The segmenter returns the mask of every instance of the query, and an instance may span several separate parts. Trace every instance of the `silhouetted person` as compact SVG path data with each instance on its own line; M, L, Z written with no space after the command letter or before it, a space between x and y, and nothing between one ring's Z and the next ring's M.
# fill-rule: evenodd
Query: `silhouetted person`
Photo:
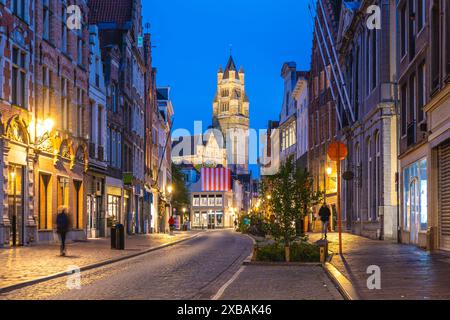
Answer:
M61 243L60 250L60 255L65 257L66 253L66 246L65 248L66 235L69 229L69 219L66 207L62 207L57 210L59 211L58 212L56 221L57 227L57 232L60 238Z
M327 235L331 212L328 206L327 206L325 202L320 209L319 211L319 215L322 223L322 238L325 237L323 238L327 239Z

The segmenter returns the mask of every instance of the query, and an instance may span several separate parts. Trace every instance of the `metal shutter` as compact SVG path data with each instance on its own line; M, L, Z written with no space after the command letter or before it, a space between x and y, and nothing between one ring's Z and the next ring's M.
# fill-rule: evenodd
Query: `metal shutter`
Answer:
M439 213L440 235L441 233L440 241L440 245L441 249L446 250L450 250L450 143L446 143L446 144L439 147Z

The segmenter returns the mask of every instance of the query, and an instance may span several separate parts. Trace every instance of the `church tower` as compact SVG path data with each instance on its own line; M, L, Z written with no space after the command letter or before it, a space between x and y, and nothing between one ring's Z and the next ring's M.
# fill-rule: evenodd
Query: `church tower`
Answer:
M231 55L224 71L220 66L217 75L217 90L213 105L213 126L222 132L225 146L227 150L227 162L229 166L235 173L242 174L248 173L249 147L249 101L245 89L245 74L242 66L238 72L236 66Z

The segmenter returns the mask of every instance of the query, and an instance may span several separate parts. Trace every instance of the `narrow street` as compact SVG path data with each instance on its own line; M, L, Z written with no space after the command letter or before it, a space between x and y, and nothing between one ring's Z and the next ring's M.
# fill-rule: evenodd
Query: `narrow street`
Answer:
M220 288L227 281L231 278L251 252L252 241L247 237L229 230L207 232L196 238L177 245L159 250L134 258L82 273L81 278L81 289L69 290L67 286L68 277L59 278L0 295L0 299L59 299L80 300L111 299L118 300L137 299L141 300L156 299L210 299Z

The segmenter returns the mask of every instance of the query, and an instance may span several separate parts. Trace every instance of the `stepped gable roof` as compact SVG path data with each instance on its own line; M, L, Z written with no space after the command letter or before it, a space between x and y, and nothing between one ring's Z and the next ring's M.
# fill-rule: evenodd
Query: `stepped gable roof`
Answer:
M128 22L132 21L133 0L89 0L89 24L108 23L115 23L118 27L122 27Z

